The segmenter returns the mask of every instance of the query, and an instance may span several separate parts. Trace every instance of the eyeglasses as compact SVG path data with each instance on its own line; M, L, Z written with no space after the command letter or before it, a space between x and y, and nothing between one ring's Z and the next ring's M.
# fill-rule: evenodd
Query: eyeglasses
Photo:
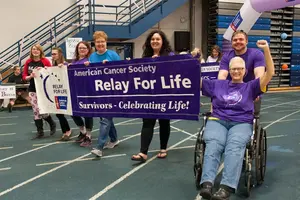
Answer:
M230 68L230 71L234 71L232 72L237 71L241 71L245 69L244 67L239 67L241 68Z

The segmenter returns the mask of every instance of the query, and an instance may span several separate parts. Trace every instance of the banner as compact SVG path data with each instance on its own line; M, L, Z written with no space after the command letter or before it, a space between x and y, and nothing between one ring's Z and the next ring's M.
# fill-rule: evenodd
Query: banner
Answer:
M63 66L62 68L55 67L43 68L39 70L33 70L36 74L36 78L34 79L36 87L36 91L38 99L38 103L41 114L49 113L62 114L72 115L72 110L70 94L69 83L68 79L67 66Z
M218 75L220 66L218 62L213 62L215 63L201 63L201 77L202 79L206 79L213 80L218 78Z
M43 88L37 92L41 113L67 113L74 116L101 117L149 118L198 120L198 116L200 111L200 63L189 55L180 55L155 58L136 59L128 61L117 61L104 64L92 64L87 67L84 65L71 65L67 68L50 67L39 71L43 78L34 78L41 81L36 81L37 88ZM52 78L46 80L45 75Z
M16 87L14 86L6 86L0 85L0 99L15 99L16 97Z

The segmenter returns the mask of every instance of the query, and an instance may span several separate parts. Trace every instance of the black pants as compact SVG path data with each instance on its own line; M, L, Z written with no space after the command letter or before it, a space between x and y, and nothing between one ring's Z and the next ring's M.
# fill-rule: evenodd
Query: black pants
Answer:
M152 140L154 132L154 128L156 121L156 119L143 119L143 124L141 134L141 147L140 152L144 154L146 154L148 153L148 149ZM167 149L167 144L169 139L170 133L170 120L163 119L159 119L159 123L160 127L159 131L160 137L160 149Z
M61 127L61 131L62 129L63 134L67 132L68 131L70 131L70 127L66 118L64 115L65 114L56 114L56 116L59 120L60 125Z
M83 121L82 117L76 116L72 116L74 123L79 127L81 127L85 126L87 131L91 131L93 127L93 118L91 117L84 117L84 120L86 121Z

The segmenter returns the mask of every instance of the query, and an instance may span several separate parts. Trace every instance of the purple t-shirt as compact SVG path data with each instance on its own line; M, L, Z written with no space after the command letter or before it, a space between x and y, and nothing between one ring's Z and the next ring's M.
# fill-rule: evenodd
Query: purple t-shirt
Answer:
M255 79L246 83L233 83L228 80L206 80L202 79L202 92L204 96L211 97L212 101L213 111L212 116L220 119L228 121L248 123L253 123L254 113L254 101L259 95L263 93L260 88L260 79Z
M247 53L245 53L241 55L236 55L234 50L232 50L224 54L220 62L220 70L225 70L229 71L229 66L230 60L236 56L240 56L245 61L246 65L246 73L244 78L244 82L247 82L252 80L255 79L254 70L257 67L266 66L264 55L260 50L252 48L248 48L246 52ZM229 74L227 78L229 80L231 80L231 78Z
M73 65L80 64L84 64L84 62L89 61L88 58L84 58L82 59L81 59L77 61L73 61L72 64Z

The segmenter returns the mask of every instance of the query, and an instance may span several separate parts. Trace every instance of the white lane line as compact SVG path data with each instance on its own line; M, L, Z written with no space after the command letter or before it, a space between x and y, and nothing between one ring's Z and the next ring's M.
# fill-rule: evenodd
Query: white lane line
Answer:
M73 119L67 118L67 121L73 121ZM59 120L55 119L54 120L55 122L59 122ZM30 122L33 124L36 122L32 121Z
M183 130L173 126L169 126L172 128L178 131L186 134L195 138L197 138L197 136L194 136L194 135L187 132Z
M12 146L8 147L0 147L0 150L4 150L11 149L14 147Z
M0 134L0 136L4 136L15 135L17 133L4 133Z
M175 150L186 149L195 148L195 145L189 145L191 146L186 146L178 147L170 149L168 150L171 151ZM150 152L148 153L158 152L161 150L151 150L147 152Z
M286 120L282 120L279 122L278 123L288 122L295 121L299 121L300 119L290 119ZM272 121L264 121L266 122L261 122L261 124L268 124L274 122Z
M72 140L70 141L57 141L55 144L55 145L60 144L76 143L76 141ZM54 143L52 142L48 143L45 143L33 144L33 146L41 146L46 145ZM115 124L115 126L119 126L125 124L122 122ZM134 118L136 119L126 120L129 121L133 121L138 119L139 118ZM94 132L99 131L99 129L96 129L91 132ZM71 139L75 138L78 136L73 136L71 137L69 138ZM96 139L91 139L94 140L98 140ZM124 135L123 137L125 137Z
M156 156L153 157L147 160L148 161L136 167L125 174L118 179L113 182L98 193L89 199L90 200L95 200L97 199L110 190L123 181L136 172L151 162L155 159L156 159ZM168 150L172 149L176 147L182 143L188 140L198 133L193 134L189 133L192 135L182 140L168 148Z
M90 154L86 154L86 155L81 156L64 164L57 166L59 167L52 168L52 169L38 175L25 181L10 188L6 190L1 192L0 195L0 197L12 191L29 183L44 176L57 170L70 164L78 161L79 160L80 160Z
M289 112L294 111L300 109L300 108L296 108L298 109L291 109L283 110L275 111L279 113L284 112Z
M135 125L142 124L144 122L134 122L130 123L122 124L122 126Z
M1 115L0 119L5 119L18 118L20 116L4 116L2 117Z
M264 102L273 101L281 98L282 97L269 98L266 97L262 98L263 103Z
M6 167L8 168L0 168L0 171L6 171L11 169L11 167Z
M0 124L0 126L9 126L16 125L16 123L13 123L9 124Z
M277 135L275 136L268 136L267 139L277 138L286 137L289 135Z
M299 109L298 111L296 111L285 116L276 120L269 124L265 127L263 128L266 129L275 124L276 123L280 122L286 118L295 114L299 113L300 111Z
M126 138L131 136L133 135L124 135L123 138ZM156 131L155 133L154 131L154 135L156 135L160 133ZM170 133L179 132L174 130L169 132L172 132Z
M5 158L0 160L0 164L1 163L8 160L24 155L38 150L45 148L58 143L59 142L52 142L54 143L50 143L44 146L43 146L29 150L15 155ZM121 124L135 120L136 119L131 119L129 120L125 120L127 121L120 122L114 125L116 125L116 126L120 124ZM100 129L96 129L91 132L93 132L97 131Z
M262 107L261 110L269 109L270 108L277 107L281 105L291 104L291 103L295 102L299 102L300 100L294 100L296 101L291 101L278 104L270 105L271 106Z
M46 163L36 164L36 166L42 166L55 165L62 164L72 161L70 160L66 160L64 161L50 162ZM113 155L105 156L101 157L101 159L110 158L125 156L127 155L125 154L117 154ZM77 162L86 161L93 160L96 158L94 157L92 158L86 158L78 160Z
M90 155L91 155L91 153L87 153L87 154L81 156L67 162L63 164L49 170L32 178L25 181L10 188L0 193L0 197L21 187L38 179L55 171L59 169L69 165ZM135 134L130 137L120 140L120 143L137 136L141 134L140 133L136 133L138 134ZM180 121L182 120L174 120L176 121L171 121L170 124L172 124ZM126 123L126 121L125 121L117 124ZM158 125L157 127L153 129L156 129L160 127ZM134 121L132 120L127 120L130 121ZM1 159L0 161L1 163Z
M77 127L75 128L69 128L72 130L78 130L80 128ZM46 130L43 131L45 132L50 132L50 129L46 129ZM36 129L35 131L32 131L32 133L37 133ZM56 131L61 131L61 129L56 129Z

